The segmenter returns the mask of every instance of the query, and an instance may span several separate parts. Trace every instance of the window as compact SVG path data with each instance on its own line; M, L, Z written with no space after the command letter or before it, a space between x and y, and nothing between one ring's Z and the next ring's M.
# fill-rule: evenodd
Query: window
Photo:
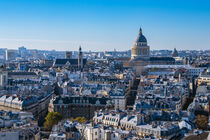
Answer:
M6 81L6 76L4 74L3 79L3 83L7 82Z
M95 135L97 135L97 132L95 132Z

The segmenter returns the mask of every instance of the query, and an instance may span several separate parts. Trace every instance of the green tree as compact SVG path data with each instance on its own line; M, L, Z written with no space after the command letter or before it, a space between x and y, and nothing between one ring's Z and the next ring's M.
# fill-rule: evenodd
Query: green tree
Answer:
M59 124L57 123L62 120L62 116L57 112L49 112L45 119L46 120L44 124L44 126L45 130L49 130L50 131L52 129L53 125Z
M198 128L204 130L206 130L208 125L208 117L204 115L197 115L196 119L196 123Z
M75 121L76 121L80 123L85 123L86 122L86 118L84 117L78 117L72 120Z

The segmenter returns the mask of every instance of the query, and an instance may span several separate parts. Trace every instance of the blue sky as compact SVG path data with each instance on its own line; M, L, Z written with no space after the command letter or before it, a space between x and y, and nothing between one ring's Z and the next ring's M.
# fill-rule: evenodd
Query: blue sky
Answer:
M142 27L143 33L146 37L151 48L152 49L172 49L176 47L178 50L183 49L210 49L210 0L0 0L0 48L18 48L20 45L30 49L67 50L77 50L80 44L82 46L83 50L88 51L90 50L95 51L114 50L114 48L119 51L128 50L133 44L138 33L139 27Z

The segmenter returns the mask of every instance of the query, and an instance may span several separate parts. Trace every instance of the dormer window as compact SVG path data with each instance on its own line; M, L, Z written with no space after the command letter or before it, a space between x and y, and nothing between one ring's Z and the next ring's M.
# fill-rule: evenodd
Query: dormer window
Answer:
M70 65L72 64L68 61L67 60L66 65Z

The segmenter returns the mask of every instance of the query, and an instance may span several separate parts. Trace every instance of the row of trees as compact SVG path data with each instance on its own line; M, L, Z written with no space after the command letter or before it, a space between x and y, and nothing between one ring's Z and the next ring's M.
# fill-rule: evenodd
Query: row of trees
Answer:
M57 123L63 119L61 115L57 112L49 112L45 119L46 120L44 124L44 129L48 131L51 131L53 126L59 124ZM71 118L70 120L76 122L74 121L81 123L81 124L86 122L87 121L85 117L76 117L78 118L73 119L75 118Z

